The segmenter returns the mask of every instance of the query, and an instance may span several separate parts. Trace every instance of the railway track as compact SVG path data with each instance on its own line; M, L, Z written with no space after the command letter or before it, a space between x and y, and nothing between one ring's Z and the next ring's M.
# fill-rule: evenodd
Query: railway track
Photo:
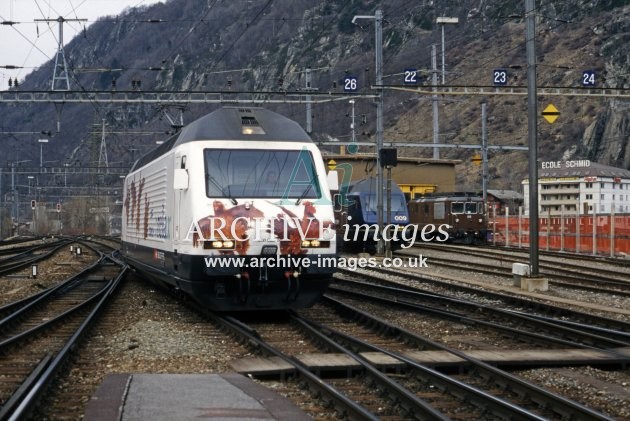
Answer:
M339 416L366 419L557 419L565 417L575 419L608 419L604 415L510 375L503 371L385 322L340 301L327 297L324 302L312 309L289 314L286 321L277 320L273 322L230 317L216 319L246 343L253 344L262 353L280 358L294 366L298 377L311 388L313 393L335 406ZM453 353L467 360L469 369L464 374L448 375L417 363L405 354L418 349L438 349ZM349 376L333 377L322 375L317 379L312 378L313 374L299 359L309 354L320 354L321 358L339 358L340 354L354 361ZM371 361L365 353L379 353L404 364L392 371Z
M626 342L630 336L630 323L624 321L558 307L533 300L512 295L504 294L433 278L385 268L372 268L368 270L359 270L355 271L343 270L338 271L348 277L366 279L372 284L390 288L399 289L401 294L408 290L412 293L426 294L430 301L436 301L445 300L447 306L451 306L458 302L464 306L483 306L484 311L493 311L506 310L508 314L520 315L530 319L534 319L559 325L579 328L596 336L612 335L609 339ZM335 278L341 282L347 282L342 278L337 274ZM475 302L465 303L473 298ZM366 283L365 288L371 287Z
M336 408L336 414L331 418L344 417L358 419L505 419L607 419L605 416L522 380L516 384L507 383L504 372L481 362L467 363L465 372L448 375L422 367L416 367L413 360L405 361L406 354L415 350L440 350L464 355L461 350L446 347L389 324L380 324L376 318L360 311L351 311L347 300L338 304L328 298L324 302L311 309L283 316L286 321L276 319L269 324L258 319L231 318L209 315L213 327L220 326L225 332L238 337L240 342L254 352L264 355L276 355L296 368L295 385L305 385L316 393L318 406L314 414L331 413L331 408ZM80 368L74 365L63 381L65 392L50 401L45 413L69 420L80 416L82 404L77 404L77 396L88 396L98 382L82 392L70 385L81 381L95 368L93 355L81 358ZM361 367L333 375L315 372L304 365L299 369L299 357L319 353L324 359L342 354L351 358ZM369 352L385 355L399 363L395 370L386 365L380 366L362 355ZM43 368L55 357L44 355L40 360ZM524 341L517 338L505 343L512 347ZM101 252L111 251L107 245L95 246ZM551 317L543 311L534 315L541 318ZM541 346L549 346L549 342L540 341ZM572 318L566 323L578 323ZM487 300L499 300L496 296ZM31 371L38 376L36 368Z
M539 251L539 261L542 262L562 264L565 267L574 270L582 271L584 270L601 274L606 274L618 278L623 274L622 269L630 269L630 261L625 259L588 255L583 255L567 253ZM424 249L431 249L459 253L466 255L482 257L501 257L517 259L528 259L529 255L527 250L507 247L475 246L470 246L439 243L423 243L415 245ZM572 263L576 261L577 259L578 263Z
M361 281L355 281L338 277L329 290L336 295L349 296L362 302L372 302L383 305L400 308L439 319L445 319L469 326L472 330L486 328L478 334L488 340L496 337L498 332L505 337L514 338L523 343L530 343L547 348L551 346L561 347L612 349L630 346L630 324L625 324L626 330L612 330L588 323L571 322L566 320L557 322L549 317L532 316L509 306L497 300L479 302L474 297L466 298L444 295L410 287L390 286L375 284L382 281L377 276L363 275Z
M540 256L552 258L555 257L566 260L577 260L581 262L587 261L588 262L605 262L613 265L626 266L630 266L630 262L626 258L620 257L614 257L602 255L596 255L581 253L577 253L569 251L552 251L543 249L539 251ZM497 246L485 245L480 248L491 250L510 251L521 255L529 253L524 247L504 246Z
M127 270L127 266L112 256L102 254L97 263L64 281L39 293L0 308L0 329L2 333L0 337L0 372L12 374L0 377L0 419L18 420L33 410L34 406L67 359L79 340L100 313Z
M578 288L583 290L621 296L630 297L630 270L627 266L622 265L612 268L590 266L586 264L579 265L566 262L556 258L544 258L540 264L540 274L548 278L550 284L570 288ZM424 251L429 250L437 252L456 254L461 258L457 260L447 254L442 256L436 253L428 254L433 265L457 269L461 269L463 265L474 268L477 272L511 278L512 274L511 263L522 263L527 264L527 257L515 256L513 252L503 252L499 250L485 248L481 250L473 250L463 247L444 245L425 244L421 246L415 246L414 250ZM480 261L461 261L462 255L469 256L484 260L492 260L488 262ZM410 251L398 252L409 255Z
M6 256L0 260L0 276L12 273L48 258L65 246L66 246L74 241L70 239L57 239L51 242L48 242L23 246L2 250L2 255Z
M393 325L345 302L326 297L323 304L331 309L327 311L307 310L301 312L311 316L305 322L356 352L376 352L386 355L404 363L406 367L401 371L405 377L404 383L412 388L434 406L447 413L453 420L470 411L479 415L478 419L486 419L494 417L513 419L537 419L541 417L545 419L565 418L582 419L604 419L605 417L578 404L525 381L495 367L473 358L462 352L429 340L412 332ZM464 371L449 378L438 376L436 371L416 363L409 354L418 349L431 350L439 350L456 356L467 362ZM466 391L468 387L476 389L508 404L507 410L502 404L490 401L474 392ZM451 384L451 378L468 385L462 390ZM357 333L357 325L362 326L370 339L370 343L362 339L366 333ZM526 413L521 413L517 408L521 408ZM472 404L475 408L466 408ZM460 398L466 402L459 402Z

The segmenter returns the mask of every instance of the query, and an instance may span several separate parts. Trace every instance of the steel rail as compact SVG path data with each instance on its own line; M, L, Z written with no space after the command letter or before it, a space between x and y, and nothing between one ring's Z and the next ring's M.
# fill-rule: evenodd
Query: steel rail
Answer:
M52 354L48 353L32 371L22 384L11 396L0 409L0 420L6 420L7 418L20 403L29 392L30 385L34 383L41 375L52 359Z
M20 302L25 304L18 310L13 312L4 318L0 320L0 329L4 329L8 324L23 316L27 312L39 305L46 300L52 295L66 288L68 288L92 271L96 269L107 258L103 257L80 272L72 276L65 281L50 288L42 292L37 293L20 301ZM13 305L13 303L3 307L4 308Z
M24 252L17 256L11 257L19 259L24 258L24 260L12 262L7 259L0 261L0 276L10 273L28 266L32 264L45 259L57 251L62 247L72 241L61 241L58 245L48 252L29 258L28 255L34 251L43 248L50 247L50 245L38 245L30 251Z
M379 352L404 362L414 373L416 378L423 382L428 383L449 394L471 403L483 411L490 409L492 413L506 419L523 420L546 420L544 418L460 381L416 362L400 354L392 352L341 332L330 327L325 327L318 323L309 319L294 316L294 320L299 323L305 328L328 339L333 344L337 343L323 335L329 335L346 344L359 350L366 350L374 352ZM350 355L354 354L340 345L335 345Z
M27 385L28 391L8 419L10 421L18 421L24 419L29 412L32 411L38 401L54 377L77 346L80 340L96 320L116 290L121 281L129 269L127 265L121 267L118 275L108 282L101 295L101 298L79 327L53 359L42 374Z
M595 334L602 335L607 335L610 337L615 337L630 344L630 331L626 332L604 328L584 323L580 323L564 320L549 317L540 315L533 315L513 310L506 310L506 311L518 314L522 314L531 318L547 321L551 323L563 325L576 328L583 331L591 331Z
M397 337L404 341L414 343L421 343L427 347L448 352L460 358L501 389L510 389L522 399L527 399L533 404L551 411L565 419L604 420L608 418L580 404L535 385L478 359L471 357L465 353L430 340L405 329L391 324L355 307L329 297L325 297L325 301L353 319L358 320L372 329L390 337ZM391 352L368 344L367 349L385 353L408 364L412 362L416 366L416 362L398 353ZM320 331L326 330L335 335L340 334L346 341L351 342L354 347L365 347L363 342L353 342L353 338L328 327L322 327Z
M573 279L581 279L596 282L604 281L613 285L630 288L630 280L628 280L628 273L621 273L620 271L606 268L599 268L572 263L554 261L551 256L541 256L541 268L550 270L542 274L553 276L559 272L562 277ZM421 248L463 254L487 259L490 258L497 258L503 263L527 263L526 257L503 253L502 250L492 249L490 250L486 248L479 250L464 249L452 246L446 246L428 245L423 243L422 246L415 245L415 248ZM555 259L562 256L553 256ZM617 265L621 262L615 262ZM557 267L561 265L560 269Z
M520 312L502 309L484 304L475 303L471 301L459 298L452 297L441 294L430 293L410 288L412 287L404 288L394 287L369 283L369 287L380 291L395 294L401 294L433 302L439 301L471 308L476 313L481 310L490 314L494 314L502 316L509 319L517 319L536 326L538 328L555 333L560 333L562 337L581 336L583 341L588 345L596 343L607 344L602 348L615 347L621 347L630 346L629 336L624 332L619 332L612 330L608 330L609 337L603 336L599 334L586 332L577 329L583 326L585 330L593 330L584 324L575 324L572 327L558 323L554 320L548 318L544 319L536 317ZM338 283L345 283L357 287L366 287L365 283L344 279L339 279ZM396 300L399 302L407 302L403 300Z
M213 313L204 313L219 325L236 334L251 345L255 346L293 366L302 378L306 381L310 388L320 394L324 394L328 398L335 408L343 417L347 417L354 420L378 420L379 418L362 406L350 399L335 388L321 380L321 379L309 371L307 367L297 360L289 357L273 347L260 338L256 332L248 326L236 319L230 316L219 316Z
M41 323L6 339L0 341L0 351L2 351L15 343L55 324L75 314L84 308L90 305L106 292L107 284L102 289L98 291L90 297L86 299L82 302L68 309L52 318L48 319Z
M412 273L408 271L403 273L394 269L380 267L371 269L386 274L403 277L409 280L425 283L452 290L473 294L482 295L496 300L500 300L506 303L512 303L517 306L529 309L535 313L542 313L571 318L575 320L580 320L587 324L591 324L595 323L599 325L613 330L622 331L630 331L630 323L615 319L610 318L558 307L541 302L520 297L481 289L459 284L455 284L427 276ZM398 283L386 280L382 278L378 278L378 282L394 286L399 288L414 289L411 287L402 285ZM338 268L338 272L344 272L356 277L359 272L348 271Z
M562 251L540 250L541 260L550 263L558 263L557 259L563 260L562 265L574 268L588 270L597 273L601 271L615 275L621 274L617 270L611 269L602 269L583 265L584 261L591 263L604 264L621 268L626 268L630 267L630 261L620 258L612 258L609 256L586 254L575 254L569 251ZM413 247L442 251L475 255L483 257L497 256L498 257L504 256L508 258L522 259L521 262L527 258L527 252L522 248L510 246L493 246L490 244L471 246L439 243L416 242ZM581 264L573 263L567 263L566 260L579 260Z
M598 272L607 274L607 276L595 273L598 269L587 267L581 267L581 269L569 269L569 267L575 268L579 266L568 264L559 269L557 263L549 262L540 264L540 268L546 269L545 271L541 271L541 275L560 278L567 280L584 281L595 283L604 282L609 285L627 289L626 291L606 288L599 286L566 283L555 279L549 279L550 283L558 285L566 286L593 291L630 296L630 282L622 278L629 275L615 271L603 269ZM502 276L512 275L512 267L496 267L493 263L469 262L471 266L482 268L478 270L490 274ZM471 250L464 250L457 252L459 253L486 259L497 257L501 260L501 263L526 263L526 261L515 256L491 256L485 255L481 252L475 252ZM443 257L432 256L431 261L438 261L441 266L457 267L461 268L461 266L454 266L451 259ZM589 271L591 273L582 273L583 270ZM432 250L439 250L439 248L432 248Z
M539 320L534 319L528 320L524 317L515 317L515 314L507 317L514 319L524 320L539 327L544 327L553 332L554 329L560 329L566 332L574 334L580 334L585 338L592 340L598 340L610 346L601 348L553 336L546 335L541 333L522 330L496 323L467 316L461 313L447 310L437 309L433 307L399 299L389 299L381 297L377 297L364 292L352 291L336 287L334 285L329 287L329 291L342 293L352 295L363 300L375 301L389 306L402 307L419 312L433 314L442 317L448 318L457 322L482 326L501 331L523 338L533 339L545 343L553 343L580 348L608 350L609 347L622 347L627 346L626 342L621 342L606 338L599 338L594 335L577 331L566 327L559 327L556 325ZM447 297L429 294L424 294L434 300L443 300ZM399 292L413 295L412 291L400 289ZM364 288L367 284L361 283L354 283ZM353 283L353 281L343 281L342 282ZM451 302L455 302L452 300L445 300ZM481 305L474 305L480 308ZM369 287L374 287L370 283Z
M602 279L610 285L625 288L630 288L630 283L624 281L607 279L587 275L579 276L577 275L557 273L562 271L569 272L568 270L563 269L554 273L548 271L540 271L540 275L545 275L549 277L555 277L556 279L549 279L548 283L569 288L573 288L616 295L630 296L630 290L622 290L582 284L581 281L591 282L602 282ZM470 262L466 265L478 272L503 277L511 277L512 273L511 268L502 268L490 263ZM452 259L432 256L431 261L434 265L456 269L462 269L462 263L453 261ZM549 265L539 265L540 268L549 268ZM564 282L557 279L559 278L569 280L569 282ZM578 283L570 283L571 279ZM508 260L504 258L504 263Z
M430 419L434 420L441 419L448 419L446 416L422 399L417 397L414 393L398 383L394 381L380 371L372 364L364 358L332 340L323 333L304 322L302 318L292 313L291 318L298 323L311 335L328 347L344 354L350 357L359 364L370 377L379 385L381 390L386 389L390 400L403 408L406 416L414 418L420 416L421 419Z

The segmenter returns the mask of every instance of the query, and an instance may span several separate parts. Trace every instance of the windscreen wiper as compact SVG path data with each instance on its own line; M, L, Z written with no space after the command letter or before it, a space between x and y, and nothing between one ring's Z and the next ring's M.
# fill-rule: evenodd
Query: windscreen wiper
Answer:
M229 185L227 188L227 195L226 193L226 189L220 184L219 184L217 180L209 174L207 174L206 179L212 183L221 193L227 196L227 198L231 200L231 201L234 205L238 205L238 203L236 199L232 197L230 192Z
M296 200L295 205L299 205L301 201L305 198L311 189L313 185L312 183L308 185L308 186L304 191L300 197Z

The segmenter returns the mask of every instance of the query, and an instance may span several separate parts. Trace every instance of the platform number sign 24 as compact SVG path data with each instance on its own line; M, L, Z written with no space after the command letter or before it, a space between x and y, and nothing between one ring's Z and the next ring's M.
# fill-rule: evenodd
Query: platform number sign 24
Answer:
M353 76L348 76L344 78L344 91L347 92L355 92L357 89L357 78Z
M584 70L582 74L582 86L586 87L590 87L595 86L596 79L595 72L592 70Z
M493 84L496 86L503 86L507 84L507 79L508 75L507 70L503 69L494 69L493 72Z

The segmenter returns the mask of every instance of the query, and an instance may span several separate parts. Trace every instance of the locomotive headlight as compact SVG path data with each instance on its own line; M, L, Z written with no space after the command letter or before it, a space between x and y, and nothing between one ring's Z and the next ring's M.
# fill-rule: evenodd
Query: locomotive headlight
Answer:
M330 246L330 241L321 241L317 239L311 239L309 240L302 240L301 245L302 248L325 248Z
M217 250L226 249L234 249L235 245L235 241L233 240L215 240L213 241L205 241L204 244L204 249L213 249Z

